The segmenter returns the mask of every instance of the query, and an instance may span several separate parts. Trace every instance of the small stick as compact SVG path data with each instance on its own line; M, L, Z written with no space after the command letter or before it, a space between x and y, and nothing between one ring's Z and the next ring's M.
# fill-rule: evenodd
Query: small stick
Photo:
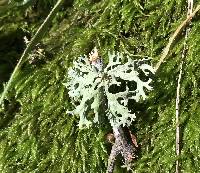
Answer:
M180 70L178 79L177 88L176 105L176 156L179 157L180 155L180 124L179 120L180 114L180 107L179 102L180 104L180 98L181 84L180 84L181 82L183 70L183 61L186 55L186 51L187 47L186 43L188 36L190 28L189 30L189 27L186 31L184 45L181 59ZM188 9L187 16L190 16L192 14L193 4L193 0L188 0ZM180 167L179 158L177 158L176 163L176 173L180 173Z
M155 66L155 71L157 71L162 63L163 63L164 60L168 54L171 47L173 43L178 35L183 29L183 28L187 26L187 25L195 15L200 9L200 5L198 5L194 11L194 12L189 15L188 16L181 24L180 26L179 24L179 26L174 33L170 38L168 43L163 52L161 57L159 61Z
M130 132L128 129L128 127L124 126L126 127L113 127L113 131L115 139L115 141L112 147L112 148L108 161L107 173L113 173L115 162L117 155L121 154L124 159L125 163L126 164L122 167L126 167L128 171L129 170L132 169L129 167L131 167L130 165L132 161L136 156L136 151L138 146L137 145L136 139L132 139L132 137ZM135 140L134 144L133 141L133 140ZM124 133L128 132L127 134Z
M0 98L0 105L2 104L5 97L7 93L10 88L11 84L12 83L16 73L27 59L27 58L29 54L32 50L35 45L36 45L38 41L44 33L46 30L52 19L55 15L57 11L63 2L63 0L58 0L57 2L49 14L44 21L35 34L31 40L28 44L22 55L17 64L5 88Z
M180 128L179 123L180 125L179 120L179 111L180 107L179 109L180 95L180 84L182 76L182 72L183 62L182 60L180 67L180 71L178 81L177 89L176 104L176 153L177 157L178 157L180 156ZM178 158L177 158L176 163L176 173L179 173L180 171L180 167L179 158Z

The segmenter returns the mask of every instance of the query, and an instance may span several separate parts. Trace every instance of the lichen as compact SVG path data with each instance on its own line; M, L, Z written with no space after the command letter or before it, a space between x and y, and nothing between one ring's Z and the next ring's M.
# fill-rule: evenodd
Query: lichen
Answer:
M109 61L106 67L99 71L93 64L91 64L87 56L81 57L77 60L74 61L73 66L69 69L68 76L68 82L64 84L69 90L68 94L75 102L79 102L79 105L74 105L76 106L72 113L80 115L79 127L82 128L85 126L88 127L94 122L98 122L100 100L100 95L103 94L107 99L107 103L105 114L109 118L110 122L113 127L117 127L121 125L130 125L132 121L134 121L136 117L128 108L128 101L132 99L138 102L141 98L144 99L146 98L145 90L152 90L150 84L152 80L150 77L150 74L154 73L154 69L148 64L149 59L133 60L129 57L124 58L122 53L112 53L108 52ZM112 88L113 85L119 86L123 84L118 80L125 81L125 90L113 93ZM89 120L87 113L92 109L95 115L94 120ZM127 84L128 81L136 83L136 89L132 90ZM148 79L147 81L143 81L139 76L142 72ZM122 62L123 59L127 59L125 63Z

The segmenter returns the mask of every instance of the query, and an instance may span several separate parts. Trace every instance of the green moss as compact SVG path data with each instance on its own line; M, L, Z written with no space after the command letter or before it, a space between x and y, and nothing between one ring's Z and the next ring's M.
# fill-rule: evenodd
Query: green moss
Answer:
M108 62L106 54L110 49L130 55L147 56L153 58L153 62L157 62L171 35L186 17L187 2L180 0L149 1L129 0L81 1L76 0L71 4L64 4L54 19L51 28L41 40L45 54L45 58L34 65L27 60L17 73L5 101L0 110L0 137L0 172L6 173L21 172L105 172L110 151L110 146L106 143L104 135L111 129L107 121L104 128L93 127L83 131L79 131L77 126L79 117L66 115L66 110L72 107L67 89L62 84L66 76L68 69L74 59L84 54L88 54L94 46L98 47L102 56ZM175 172L175 107L176 89L180 59L184 40L184 31L175 42L166 62L162 65L154 80L154 90L150 93L148 101L134 105L138 117L132 126L132 130L136 133L141 147L134 169L138 172ZM199 172L199 166L199 111L199 83L200 79L199 62L199 45L200 39L199 18L197 14L190 26L191 30L187 42L188 50L184 65L184 72L181 87L181 118L182 150L180 158L183 172ZM9 44L16 37L23 41L24 31L21 36L19 32L26 30L32 36L51 7L47 5L45 12L40 20L40 13L35 13L34 21L30 16L26 18L23 13L19 13L17 18L13 18L13 14L18 14L14 11L2 15L1 39L10 33L15 33L7 39ZM10 58L13 63L17 60L22 52L16 52L16 43L13 43L13 55L8 44L4 45L5 52L0 54L1 64L4 57ZM8 79L7 73L12 72L10 64L5 70L1 67L3 80L0 81L5 83ZM7 21L14 21L13 27L8 28ZM194 6L199 3L195 1Z

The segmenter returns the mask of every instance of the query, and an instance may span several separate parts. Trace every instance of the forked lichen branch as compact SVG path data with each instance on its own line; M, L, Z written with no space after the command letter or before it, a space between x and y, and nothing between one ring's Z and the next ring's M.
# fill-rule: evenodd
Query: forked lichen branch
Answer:
M63 84L69 89L68 95L76 102L80 104L73 103L75 104L75 109L69 112L80 117L79 122L79 128L81 129L85 127L88 128L94 123L106 123L99 120L106 115L113 129L115 139L108 162L108 172L111 173L113 170L116 157L119 153L124 157L125 165L129 169L130 163L135 157L136 145L131 139L131 135L128 131L129 136L125 135L123 128L128 127L136 119L135 113L130 111L128 106L129 100L134 100L137 102L142 99L146 99L146 91L153 89L150 85L152 80L151 78L154 73L154 69L148 64L150 59L133 60L129 57L124 57L122 53L108 53L108 57L109 61L106 67L103 63L102 60L98 55L96 47L93 52L89 55L89 59L87 56L81 57L73 62L73 67L70 68L68 72L68 82ZM89 116L88 112L93 112L93 116ZM107 101L102 103L102 99ZM122 63L124 59L126 63Z

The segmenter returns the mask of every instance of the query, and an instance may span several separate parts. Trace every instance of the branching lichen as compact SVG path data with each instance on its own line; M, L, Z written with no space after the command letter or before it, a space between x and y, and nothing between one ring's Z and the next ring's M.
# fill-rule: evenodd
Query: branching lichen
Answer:
M112 127L116 127L128 125L132 124L130 123L136 119L135 114L131 112L128 108L128 104L129 100L135 100L137 103L141 98L144 99L146 98L145 90L151 90L150 82L152 81L150 74L154 73L154 69L146 63L150 60L146 59L138 60L133 60L129 57L124 58L122 54L118 52L119 53L112 53L108 52L109 61L108 65L104 68L99 68L95 66L93 62L92 65L87 56L81 57L73 63L73 67L69 69L68 75L69 81L65 85L69 90L68 95L76 102L81 103L74 108L73 114L79 114L80 117L79 126L81 128L90 126L92 122L98 122L99 116L99 106L101 103L100 96L103 94L107 99L107 101L104 112L110 121ZM89 120L87 113L92 109L95 115L94 120ZM113 88L121 86L125 84L124 89L116 92ZM133 89L127 85L128 82L132 82L137 86ZM140 78L141 73L149 79L147 81ZM126 60L126 62L122 64L122 60ZM98 62L102 62L101 60Z

